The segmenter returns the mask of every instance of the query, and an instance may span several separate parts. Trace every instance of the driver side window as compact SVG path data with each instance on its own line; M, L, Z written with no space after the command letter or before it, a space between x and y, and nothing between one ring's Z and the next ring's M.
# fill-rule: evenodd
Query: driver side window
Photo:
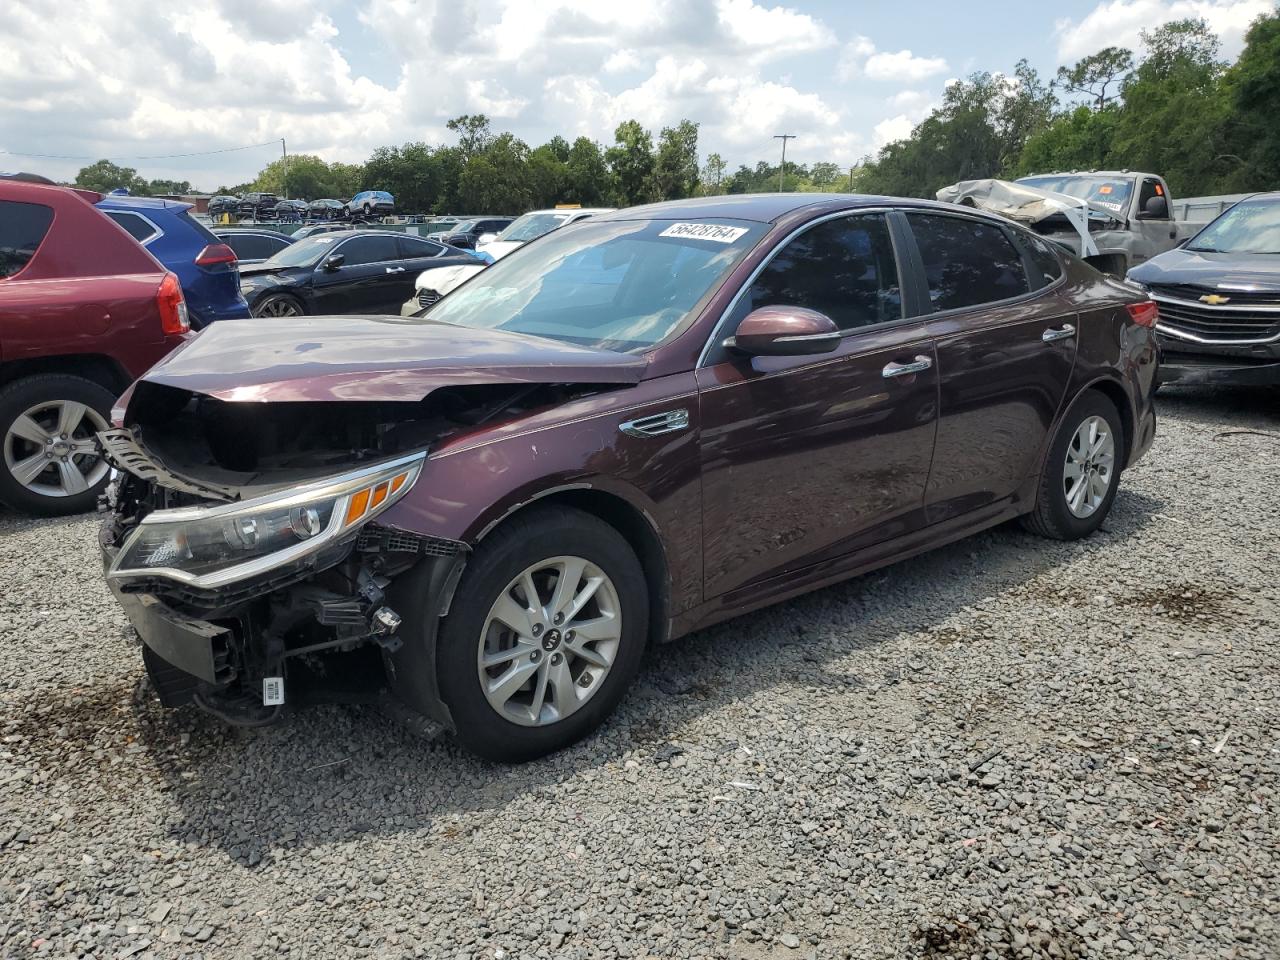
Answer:
M840 218L821 223L795 238L781 250L755 279L738 307L738 321L752 310L767 306L798 306L816 310L828 316L843 332L902 318L901 288L888 226L883 214L873 214Z

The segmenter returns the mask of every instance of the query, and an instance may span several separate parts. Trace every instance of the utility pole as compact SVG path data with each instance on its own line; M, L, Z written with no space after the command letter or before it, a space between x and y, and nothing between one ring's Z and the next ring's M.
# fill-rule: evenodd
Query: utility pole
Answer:
M849 192L852 193L854 189L854 173L855 167L851 166L849 173Z
M288 199L287 179L288 165L288 158L285 138L281 137L281 141L284 172L282 179L282 191L284 195L283 199Z
M772 138L782 140L782 148L781 163L779 177L779 192L784 192L785 155L787 140L796 138L796 135L782 134L784 135L776 135Z

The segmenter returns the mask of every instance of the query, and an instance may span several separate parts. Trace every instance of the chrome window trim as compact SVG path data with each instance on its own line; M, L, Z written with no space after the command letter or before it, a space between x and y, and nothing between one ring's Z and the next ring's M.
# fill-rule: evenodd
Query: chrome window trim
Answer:
M801 234L821 224L832 220L854 216L879 214L886 217L897 208L884 206L848 208L810 220L799 226L778 243L744 281L716 322L701 351L694 369L701 369L707 366L707 359L713 347L721 342L723 329L742 298L760 274L782 250ZM903 270L895 249L895 261L901 286Z

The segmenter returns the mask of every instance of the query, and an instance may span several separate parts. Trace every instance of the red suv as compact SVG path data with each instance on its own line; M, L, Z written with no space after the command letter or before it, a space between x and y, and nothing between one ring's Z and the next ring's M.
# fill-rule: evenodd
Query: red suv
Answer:
M18 510L43 515L62 515L91 509L108 481L109 467L96 451L95 434L107 427L115 396L189 334L186 307L179 282L121 228L92 205L101 195L0 177L0 502Z

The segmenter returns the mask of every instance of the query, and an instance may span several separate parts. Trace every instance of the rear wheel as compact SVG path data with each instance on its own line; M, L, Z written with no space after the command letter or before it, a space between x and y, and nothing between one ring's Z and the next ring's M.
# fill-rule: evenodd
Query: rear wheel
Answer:
M75 375L52 374L28 377L15 382L0 391L0 501L17 510L43 516L59 516L92 510L109 479L109 467L98 451L95 434L108 428L113 395L96 383Z
M1123 451L1123 433L1118 412L1112 402L1100 393L1090 390L1078 397L1061 420L1042 471L1035 509L1024 517L1024 525L1033 532L1056 539L1073 540L1090 535L1100 527L1109 513L1118 489Z
M440 688L455 721L459 742L486 758L505 761L529 760L566 747L597 728L618 704L638 669L648 630L648 593L642 568L634 552L617 530L595 517L573 509L549 508L511 522L480 543L457 589L451 613L442 623L437 654Z

